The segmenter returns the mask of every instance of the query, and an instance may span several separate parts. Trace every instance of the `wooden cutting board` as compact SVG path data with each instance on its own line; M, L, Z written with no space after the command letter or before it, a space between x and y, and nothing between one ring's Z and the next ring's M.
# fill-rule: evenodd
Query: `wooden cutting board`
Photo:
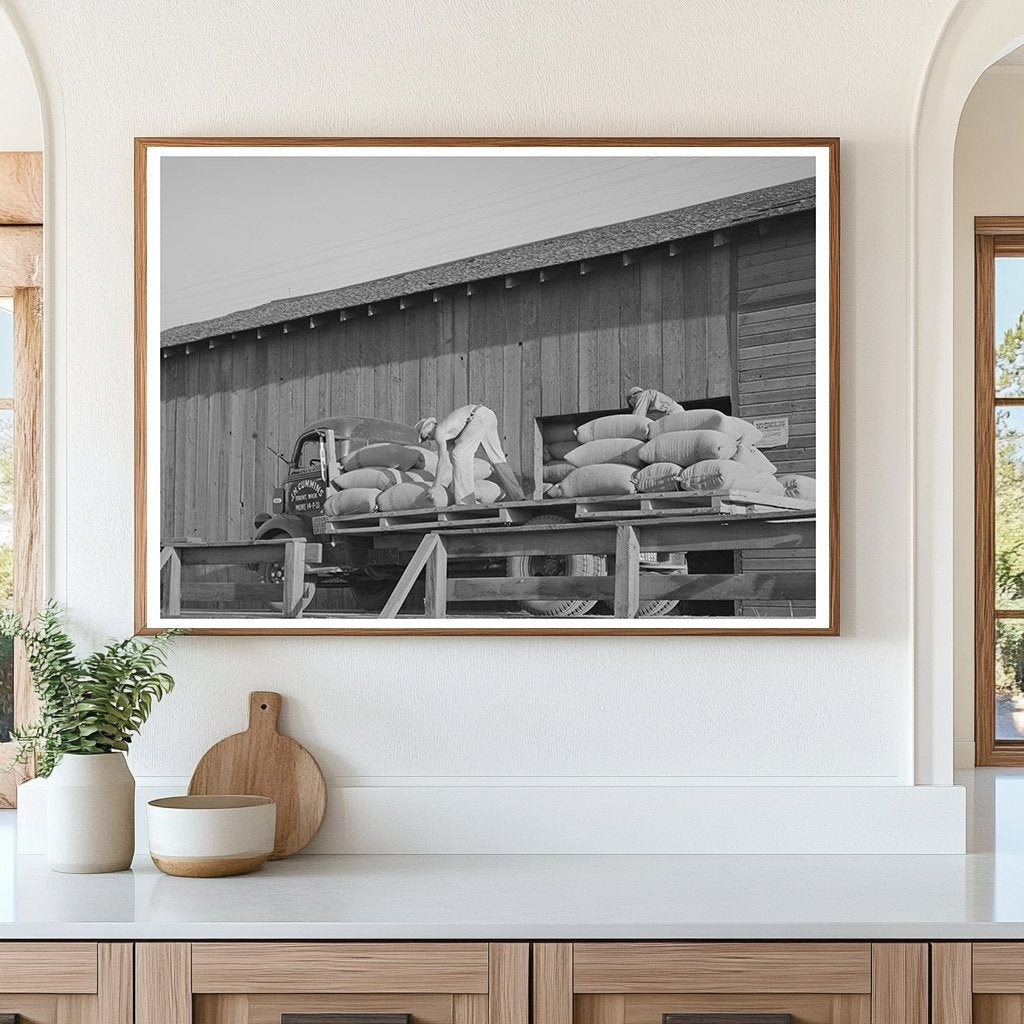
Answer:
M321 826L326 806L326 789L322 772L312 755L295 740L277 732L282 702L281 694L267 691L256 691L249 694L249 724L247 730L227 737L216 744L201 758L193 774L188 791L190 795L237 794L266 796L275 800L277 807L275 845L271 860L288 857L303 849L313 838Z

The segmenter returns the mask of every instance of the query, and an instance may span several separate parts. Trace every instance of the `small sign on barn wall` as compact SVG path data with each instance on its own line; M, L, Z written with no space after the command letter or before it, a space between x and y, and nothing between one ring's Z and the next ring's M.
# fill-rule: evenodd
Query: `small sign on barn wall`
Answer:
M789 416L777 416L775 417L752 417L751 422L762 432L763 438L757 445L758 448L769 448L785 446L789 441Z

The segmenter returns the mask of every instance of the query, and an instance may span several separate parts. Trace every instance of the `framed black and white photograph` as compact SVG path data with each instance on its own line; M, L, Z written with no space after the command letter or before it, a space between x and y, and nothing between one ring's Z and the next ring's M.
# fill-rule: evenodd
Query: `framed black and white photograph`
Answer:
M174 139L136 139L137 629L143 633L178 625L200 633L836 634L838 630L838 141L834 139Z

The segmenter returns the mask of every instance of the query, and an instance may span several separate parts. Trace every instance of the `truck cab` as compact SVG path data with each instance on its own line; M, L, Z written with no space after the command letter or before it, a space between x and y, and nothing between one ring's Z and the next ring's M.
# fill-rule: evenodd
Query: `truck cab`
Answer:
M420 443L415 427L391 421L360 417L334 417L313 422L304 429L295 441L285 478L273 492L270 511L258 514L254 519L255 539L263 539L282 535L313 538L312 524L314 517L320 515L329 492L329 482L352 452L369 444L388 442L407 444Z

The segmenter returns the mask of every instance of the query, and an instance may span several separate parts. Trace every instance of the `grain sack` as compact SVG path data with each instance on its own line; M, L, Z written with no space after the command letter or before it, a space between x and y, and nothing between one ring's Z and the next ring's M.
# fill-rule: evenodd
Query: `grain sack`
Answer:
M396 484L381 493L377 500L378 509L382 512L402 511L417 508L431 508L435 507L430 494L430 489L427 485L408 482Z
M371 513L376 510L378 498L382 491L372 488L351 488L339 491L329 496L324 504L324 515L329 516L340 516Z
M558 483L577 467L566 461L558 461L556 462L551 462L543 466L542 474L542 478L545 483Z
M435 449L420 445L407 446L421 454L421 460L418 466L434 474L436 473L438 459L438 455Z
M702 429L674 431L657 436L640 448L638 454L641 460L649 465L658 462L672 462L684 468L706 460L728 460L736 453L737 443L734 439L719 431Z
M772 478L766 474L758 474L737 462L724 459L713 459L699 462L687 468L680 474L678 486L681 490L717 492L733 490L748 491L755 491L765 483L764 477Z
M657 462L640 469L635 475L635 485L638 492L645 493L673 491L677 490L677 481L682 471L680 466L674 463L664 462Z
M483 504L491 504L503 499L504 493L500 485L494 481L490 480L477 480L474 485L474 491L477 501Z
M567 453L564 460L577 468L585 466L601 464L623 464L639 467L644 464L638 455L643 443L631 438L608 438L587 442Z
M542 461L545 463L549 462L553 460L550 449L549 445L545 444L542 449Z
M715 409L697 409L671 413L651 423L649 436L652 439L665 433L688 430L715 430L725 434L738 442L754 445L762 439L763 435L755 426L744 420L727 415Z
M423 450L415 447L392 443L378 443L359 448L344 460L343 469L347 472L360 468L371 467L392 468L402 470L408 470L423 467Z
M341 490L345 490L354 488L384 490L401 481L402 474L398 470L375 467L369 467L339 474L331 482L334 487Z
M545 444L561 442L576 441L576 431L574 425L569 422L561 421L555 422L545 423L542 429L542 436Z
M489 479L493 472L493 467L491 463L484 459L474 457L473 468L474 481L480 481Z
M431 486L435 481L435 473L425 468L401 472L397 472L398 479L393 483L411 483L424 484Z
M581 443L610 438L631 438L643 441L647 440L650 421L645 417L626 414L601 417L586 423L579 427L576 433L577 438Z
M776 474L776 468L763 452L745 443L740 443L733 458L737 462L758 473L767 473L772 475Z
M783 485L785 496L812 502L816 501L816 481L814 477L803 475L787 474L778 477L779 482Z
M754 489L755 493L762 494L768 496L784 496L784 487L774 475L769 473L759 473L756 477Z
M552 460L564 460L567 454L571 451L579 447L579 442L574 439L573 441L556 442L552 443L547 446Z
M550 498L613 495L621 495L634 493L633 470L630 466L618 464L595 464L579 468L570 473L561 483L553 485L545 496Z

